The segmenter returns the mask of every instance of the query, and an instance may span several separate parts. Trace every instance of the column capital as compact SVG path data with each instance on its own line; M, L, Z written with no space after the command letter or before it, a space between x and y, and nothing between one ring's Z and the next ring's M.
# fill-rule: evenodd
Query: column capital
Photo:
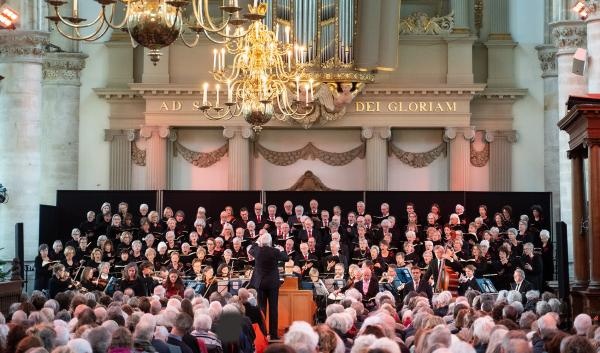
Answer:
M553 39L554 46L558 48L557 55L564 54L574 53L577 48L586 46L587 40L587 30L584 22L579 20L571 20L569 21L559 21L550 24L551 31L551 35Z
M140 130L140 137L147 139L151 138L153 134L155 134L159 137L163 139L170 137L172 132L174 133L173 129L170 128L165 126L143 126Z
M386 140L390 138L391 136L391 131L390 127L363 127L361 133L361 137L364 139L368 140L374 137L375 136L379 136L379 138Z
M104 140L108 142L114 141L113 140L117 137L124 137L131 141L129 135L129 131L131 130L115 129L105 129Z
M551 77L556 77L558 76L556 55L558 50L554 45L550 44L543 44L535 47L538 52L538 58L540 62L540 66L542 70L542 78Z
M445 142L449 142L455 139L458 135L462 135L465 140L472 141L475 136L475 126L471 126L467 127L449 127L445 128L444 134L443 138Z
M85 66L85 60L88 56L86 54L80 53L52 52L45 55L43 62L43 78L45 84L50 83L72 85L80 86L80 72Z
M516 130L509 130L501 131L498 130L494 131L486 131L485 138L487 142L491 143L497 140L503 139L510 143L516 143L518 140L518 135Z
M49 32L29 31L18 30L14 31L4 31L0 31L0 62L23 62L42 63L43 58L45 51L45 47L49 42Z
M251 127L247 126L228 126L223 128L223 137L230 139L234 138L238 133L242 138L246 139L249 139L254 137L254 132Z

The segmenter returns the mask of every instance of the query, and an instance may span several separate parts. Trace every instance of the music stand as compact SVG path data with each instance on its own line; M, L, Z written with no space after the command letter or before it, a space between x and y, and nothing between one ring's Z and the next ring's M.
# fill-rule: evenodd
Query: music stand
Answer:
M476 282L479 288L481 293L497 293L497 290L490 279L486 278L475 278Z

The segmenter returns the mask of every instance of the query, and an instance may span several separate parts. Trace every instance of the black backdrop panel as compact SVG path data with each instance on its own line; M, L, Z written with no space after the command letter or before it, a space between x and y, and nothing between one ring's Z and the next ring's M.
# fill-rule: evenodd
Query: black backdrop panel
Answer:
M58 216L59 214L57 206L44 205L40 205L39 228L39 244L47 244L52 248L52 244L56 238L57 234L59 234L59 227Z
M319 203L319 209L326 209L331 213L334 206L340 206L342 209L342 214L344 217L349 210L356 210L356 202L362 200L364 195L363 191L298 191L294 192L290 191L266 191L266 205L273 204L277 206L279 214L283 209L283 205L285 201L290 200L295 205L302 205L307 213L309 209L309 203L311 199L316 199Z
M525 214L531 217L531 206L535 204L542 206L544 214L546 229L551 230L552 221L551 202L551 193L547 192L466 192L466 213L469 219L474 219L478 214L478 206L484 203L487 207L489 217L493 217L495 212L501 212L503 205L510 205L513 210L512 216L514 221L518 221L520 215Z
M396 216L398 221L406 218L406 203L411 202L415 205L415 210L421 223L425 222L425 217L430 212L431 204L436 203L440 206L440 215L444 218L454 212L455 206L458 202L464 205L465 199L465 192L459 192L418 191L390 191L386 192L376 191L366 192L366 207L368 212L373 215L381 215L380 205L385 202L390 205L390 214Z
M140 204L145 203L149 205L149 210L154 210L156 206L156 191L97 191L93 190L87 191L76 190L74 191L59 190L57 193L57 201L59 225L57 239L65 240L70 238L71 229L79 226L79 224L85 220L87 212L91 210L98 214L103 203L110 202L112 212L117 213L119 202L127 202L129 206L129 210L133 215L137 214Z
M199 206L203 206L207 212L207 217L211 217L213 221L219 219L220 212L227 206L232 206L234 210L234 216L238 217L240 207L248 207L250 212L256 202L260 202L260 191L163 191L163 207L171 206L174 212L178 210L184 210L186 217L186 222L191 223L196 217L196 211Z

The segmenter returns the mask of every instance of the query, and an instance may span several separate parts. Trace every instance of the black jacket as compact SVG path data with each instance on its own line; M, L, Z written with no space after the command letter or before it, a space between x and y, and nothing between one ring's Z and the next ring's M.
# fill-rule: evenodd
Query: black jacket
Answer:
M255 258L255 264L254 269L250 283L255 289L270 289L279 288L279 280L278 261L288 261L288 256L284 253L275 248L266 246L258 246L257 244L253 244L248 253Z

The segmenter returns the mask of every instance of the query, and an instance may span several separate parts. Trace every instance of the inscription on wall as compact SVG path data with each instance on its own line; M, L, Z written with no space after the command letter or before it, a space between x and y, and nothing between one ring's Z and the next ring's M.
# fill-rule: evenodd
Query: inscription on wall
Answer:
M402 101L398 102L394 101L390 102L370 101L355 101L354 106L356 112L393 112L404 113L402 112L411 113L434 113L457 112L457 101Z
M367 101L355 101L353 105L355 112L365 112L404 113L411 114L420 113L437 113L458 112L457 101ZM200 100L188 100L184 101L178 100L166 100L161 102L159 110L162 112L169 111L198 111L201 105Z

